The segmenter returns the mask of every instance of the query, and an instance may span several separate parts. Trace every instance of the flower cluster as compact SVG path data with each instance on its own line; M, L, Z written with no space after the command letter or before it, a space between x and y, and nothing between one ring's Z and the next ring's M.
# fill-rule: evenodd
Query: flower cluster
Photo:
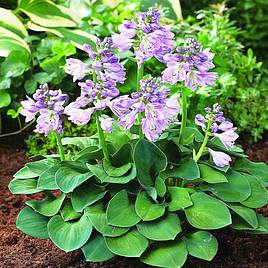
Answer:
M94 71L98 74L104 75L112 79L116 82L124 83L126 74L124 68L120 62L120 60L114 53L112 49L112 38L105 38L103 41L97 40L96 45L96 53L91 46L86 44L83 46L83 50L88 53L89 59L92 61L88 64L86 64L80 60L72 58L66 59L67 65L64 72L73 75L73 81L81 80L88 74L92 74Z
M186 86L191 89L195 90L197 86L213 85L217 75L215 72L209 72L210 68L214 68L214 64L212 62L214 55L209 49L202 50L201 46L196 40L192 38L188 38L186 41L186 47L180 47L182 46L176 48L176 53L170 53L165 55L164 59L167 64L167 68L163 71L163 80L173 85L179 81L184 81Z
M37 123L36 127L35 132L42 133L48 135L51 130L55 131L57 134L62 133L62 122L60 117L64 110L63 106L67 98L67 94L62 94L61 90L50 90L47 84L43 84L38 88L33 96L33 99L27 96L27 100L21 102L23 109L21 113L23 115L26 117L26 122L31 121L39 112L39 115L37 119Z
M152 141L156 140L167 127L172 123L176 121L176 116L180 109L180 106L178 102L178 95L174 94L172 97L168 98L170 92L169 89L163 87L163 83L158 78L148 78L140 81L141 92L133 92L130 97L128 96L122 96L117 98L112 101L110 107L113 112L118 118L119 125L126 129L131 128L134 124L136 119L140 117L141 121L142 131L147 139Z
M232 125L234 124L225 119L221 110L221 106L218 103L214 104L212 109L208 107L205 109L206 115L204 116L200 114L196 115L195 124L201 127L207 133L215 137L218 137L227 150L228 150L234 146L234 142L239 136L235 131L238 129ZM212 155L213 160L217 166L222 167L229 164L231 160L230 156L222 152L218 152L208 148L209 153Z
M148 12L140 13L139 12L137 20L125 21L118 27L120 32L119 34L113 34L112 37L114 47L118 48L121 51L125 51L130 50L133 46L135 55L138 65L141 65L145 60L150 58L154 56L161 61L163 61L163 56L168 53L172 51L174 44L174 34L170 31L168 27L162 26L159 23L160 19L160 15L159 11L155 8L151 8Z

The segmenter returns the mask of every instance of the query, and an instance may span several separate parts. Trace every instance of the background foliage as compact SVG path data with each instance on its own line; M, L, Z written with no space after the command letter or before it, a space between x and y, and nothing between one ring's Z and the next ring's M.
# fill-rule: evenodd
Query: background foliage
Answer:
M221 103L229 117L233 120L240 130L251 135L251 141L259 140L268 128L268 101L267 56L264 52L267 47L266 31L268 20L267 12L268 7L265 0L227 1L226 5L210 0L153 1L149 0L139 1L122 1L58 0L54 1L46 0L15 0L10 1L0 1L0 16L6 19L0 21L0 105L0 132L8 132L11 120L19 116L19 104L26 94L31 96L38 84L48 82L52 87L60 88L74 98L80 91L64 72L65 58L70 57L85 59L87 55L80 50L82 43L91 43L97 37L102 38L115 31L122 20L131 18L134 13L156 4L165 15L165 23L171 24L178 38L178 44L184 38L190 36L197 37L204 47L209 47L216 54L215 63L219 77L216 87L206 87L198 90L197 94L192 94L192 116L208 105L216 101ZM130 61L124 61L129 74L128 81L120 90L125 94L135 89L135 65ZM43 148L37 147L41 138L33 134L27 143L30 154ZM147 64L147 73L160 74L161 64L153 60ZM75 135L83 129L67 128L68 134ZM51 140L50 146L44 145L43 151L52 150L56 143ZM182 15L180 11L180 3L182 8Z

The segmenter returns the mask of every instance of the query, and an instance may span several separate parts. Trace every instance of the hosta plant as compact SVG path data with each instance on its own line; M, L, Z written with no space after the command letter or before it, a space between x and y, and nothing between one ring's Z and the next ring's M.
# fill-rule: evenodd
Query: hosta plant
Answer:
M213 54L192 38L187 39L184 46L177 47L173 40L174 35L168 27L159 25L160 13L155 9L151 9L146 13L138 14L137 19L126 21L119 27L120 32L96 43L96 50L85 44L83 48L90 58L86 63L74 58L67 59L66 71L81 86L81 95L73 102L66 105L68 97L59 90L50 90L46 84L39 87L32 98L22 102L23 109L21 113L30 121L37 117L35 131L47 135L54 131L58 143L59 155L38 156L17 172L8 187L13 194L28 194L43 193L43 200L29 200L17 217L17 227L30 236L51 240L55 245L66 252L81 249L87 261L92 262L106 261L116 255L137 258L147 265L170 268L183 266L188 255L210 261L216 255L218 247L217 240L209 231L226 227L257 234L268 233L268 223L262 215L256 213L255 209L267 205L268 167L263 163L252 163L240 148L233 145L237 138L236 127L224 116L219 104L206 108L203 114L198 114L191 126L187 126L187 90L195 90L198 86L213 85L218 74L209 70L213 68ZM137 89L130 95L121 95L117 87L126 80L127 74L118 56L118 52L130 51L137 64ZM97 133L89 137L62 137L62 118L65 114L72 123L79 125L86 125L94 112L97 126ZM166 65L161 77L143 76L143 67L152 56ZM65 154L64 146L71 144L77 146L78 152Z

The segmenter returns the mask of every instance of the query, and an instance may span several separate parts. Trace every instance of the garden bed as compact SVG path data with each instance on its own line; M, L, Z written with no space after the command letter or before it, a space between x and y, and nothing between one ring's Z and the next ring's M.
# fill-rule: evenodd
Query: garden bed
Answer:
M39 268L52 267L50 268L92 267L97 268L102 267L117 268L126 267L130 268L149 267L134 261L131 262L122 258L99 264L90 264L84 262L82 254L78 251L70 253L64 253L53 245L51 241L31 238L17 229L15 225L16 217L19 211L22 207L27 197L21 195L15 196L10 193L7 188L8 183L15 172L26 163L25 151L22 147L8 141L4 143L0 144L0 184L1 188L0 203L0 267L10 268L14 267L19 268ZM214 260L209 263L192 258L190 258L184 267L195 268L201 267L226 268L230 267L235 268L252 267L261 268L268 267L268 236L259 236L246 234L234 231L229 228L213 234L218 238L219 246L219 251ZM250 158L255 161L265 161L268 165L268 141L264 141L245 149ZM259 210L263 215L268 217L268 207ZM21 149L14 149L14 146ZM12 144L13 146L7 145Z

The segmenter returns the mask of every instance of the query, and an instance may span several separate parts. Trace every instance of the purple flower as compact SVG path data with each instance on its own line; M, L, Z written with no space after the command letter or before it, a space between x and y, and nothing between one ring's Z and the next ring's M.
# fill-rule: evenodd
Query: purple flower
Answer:
M159 60L163 62L163 57L166 53L170 53L173 49L174 43L174 35L168 27L164 27L159 24L160 19L160 15L159 11L155 8L151 8L148 12L140 13L139 12L137 21L124 21L118 28L121 34L113 34L112 37L113 42L113 46L121 51L125 51L129 50L133 47L135 56L139 66L146 60L154 56Z
M145 135L147 139L152 141L156 140L169 125L176 121L176 116L180 110L180 106L178 100L178 95L175 94L169 98L168 97L170 90L163 87L163 83L157 78L148 78L140 81L140 86L141 92L132 92L131 97L127 96L120 96L112 101L109 107L118 118L119 125L126 129L130 128L134 125L139 113L143 116L141 123L142 127L142 131Z
M208 149L208 150L212 157L213 161L216 165L216 166L221 167L225 167L223 166L229 165L229 164L232 160L230 156L227 154L219 151L215 151L209 148Z
M57 133L62 133L62 122L60 117L64 110L63 106L68 96L60 91L62 90L50 90L47 84L44 84L39 87L33 95L33 100L27 96L27 100L21 102L23 109L21 113L22 115L26 116L26 122L32 120L38 113L37 123L36 127L35 132L41 133L47 135L52 130Z
M213 135L219 138L223 144L226 148L227 149L232 148L234 145L234 141L240 136L236 133L235 132L237 128L233 128L231 129L230 129L221 133L214 133Z
M66 60L67 65L65 69L65 71L67 74L71 74L73 77L73 82L77 81L75 80L80 80L84 78L87 67L87 65L85 64L80 60L72 58L70 58Z
M186 40L186 47L177 47L177 52L171 54L167 54L163 56L163 60L167 63L167 68L163 72L163 80L173 85L179 81L184 81L186 86L190 88L191 90L195 90L197 86L214 85L214 81L215 81L218 75L214 72L209 72L210 69L214 68L214 64L212 62L214 55L207 49L202 50L200 44L194 39L191 38Z
M203 115L199 114L197 114L195 118L195 124L198 126L202 127L203 130L205 130L206 126L205 121L205 117Z
M114 119L109 117L103 117L103 116L99 118L101 127L105 132L111 133L113 128Z
M90 121L92 113L94 112L94 108L80 109L81 108L69 107L67 106L65 110L65 114L69 115L68 116L68 120L69 120L73 123L77 125L85 125Z

